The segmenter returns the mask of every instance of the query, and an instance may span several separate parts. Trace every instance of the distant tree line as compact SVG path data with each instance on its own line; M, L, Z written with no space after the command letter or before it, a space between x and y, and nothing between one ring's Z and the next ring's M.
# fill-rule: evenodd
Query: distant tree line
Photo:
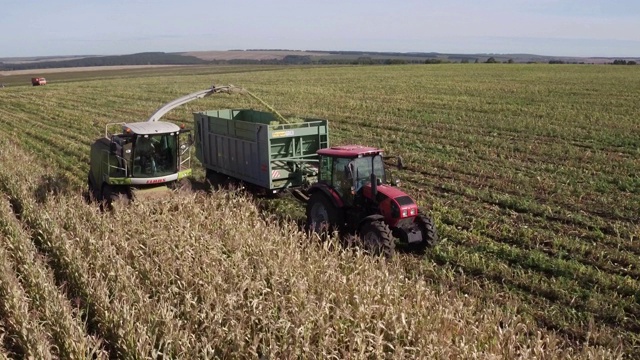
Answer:
M636 65L637 63L636 61L630 60L620 60L618 59L608 64L619 65ZM553 59L548 61L549 64L584 64L584 62L569 62L561 60Z
M0 70L19 70L34 69L55 68L78 67L103 66L143 65L188 65L205 64L209 62L193 56L189 56L159 52L148 52L128 55L111 56L89 57L85 58L59 61L48 61L25 63L0 63Z
M205 60L196 57L173 53L155 52L150 52L127 55L90 57L59 61L47 61L23 63L0 63L0 70L18 70L52 68L106 66L141 65L175 65L224 64L275 65L390 65L413 64L442 64L459 62L464 63L516 63L513 59L497 59L492 56L485 59L471 56L457 55L449 57L440 57L435 53L386 53L351 51L313 51L308 52L320 52L328 55L322 56L303 55L306 52L300 51L300 55L287 55L281 58L259 60L255 59ZM611 64L618 65L636 65L636 61L626 60L616 60ZM566 64L571 63L556 59L550 59L548 64ZM574 61L570 64L583 64Z
M631 60L627 61L628 60L615 59L612 64L615 65L635 65L637 64L636 61Z

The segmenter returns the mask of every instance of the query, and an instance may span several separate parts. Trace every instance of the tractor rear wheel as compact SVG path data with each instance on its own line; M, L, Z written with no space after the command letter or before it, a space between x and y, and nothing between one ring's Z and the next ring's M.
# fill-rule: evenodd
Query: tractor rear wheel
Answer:
M416 217L415 222L422 234L422 241L416 244L412 244L412 248L419 251L423 251L427 248L435 246L438 242L438 236L433 219L423 213L419 209L419 215Z
M362 240L365 250L374 255L383 255L388 258L393 257L395 250L395 240L389 227L383 220L376 220L368 223L363 226L360 232L360 236Z
M343 223L343 217L339 209L321 192L317 192L312 194L306 206L307 230L321 234L326 233L330 233L334 231L340 231L340 228Z

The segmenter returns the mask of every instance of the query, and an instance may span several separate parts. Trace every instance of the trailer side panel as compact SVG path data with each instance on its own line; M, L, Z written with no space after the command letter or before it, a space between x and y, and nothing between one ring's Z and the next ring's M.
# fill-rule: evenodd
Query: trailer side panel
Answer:
M328 141L328 125L326 120L318 119L305 119L301 122L290 124L278 124L271 113L242 109L227 109L194 113L196 140L196 155L205 168L272 191L290 187L299 187L310 174L309 164L317 161L316 151L329 146Z

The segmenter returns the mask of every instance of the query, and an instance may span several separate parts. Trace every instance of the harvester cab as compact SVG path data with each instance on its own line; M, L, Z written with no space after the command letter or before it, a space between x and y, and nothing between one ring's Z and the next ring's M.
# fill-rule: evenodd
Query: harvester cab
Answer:
M138 122L128 123L107 124L105 131L105 136L92 144L91 153L91 168L88 180L89 189L96 199L111 201L124 194L128 199L146 193L156 193L160 190L167 190L166 186L190 175L191 171L189 147L192 143L190 131L170 122Z
M391 256L394 251L396 239L411 247L421 249L435 245L438 239L433 221L424 210L420 209L412 198L393 184L387 182L383 153L380 149L355 145L348 145L322 149L317 152L320 158L320 169L318 181L308 190L309 198L307 205L307 224L310 230L318 232L329 230L359 234L366 248L373 252ZM397 167L401 166L400 159Z

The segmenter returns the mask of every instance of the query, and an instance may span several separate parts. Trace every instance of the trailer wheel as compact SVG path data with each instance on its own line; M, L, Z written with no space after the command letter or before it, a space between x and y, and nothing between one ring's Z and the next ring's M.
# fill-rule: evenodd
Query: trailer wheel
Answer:
M395 251L395 240L389 227L384 221L376 220L367 223L361 229L360 234L365 250L373 255L382 255L387 258L391 258Z
M343 223L343 217L339 209L321 192L317 192L312 194L306 206L307 230L321 234L326 233L330 233L334 231L340 231L340 228Z
M206 173L205 176L206 180L210 183L212 190L220 190L224 189L228 187L229 183L228 177L225 175L210 169L206 169Z
M439 238L436 230L434 222L432 218L426 215L419 210L419 214L414 221L422 233L422 241L411 246L415 250L419 251L423 251L427 248L435 246L438 242Z

